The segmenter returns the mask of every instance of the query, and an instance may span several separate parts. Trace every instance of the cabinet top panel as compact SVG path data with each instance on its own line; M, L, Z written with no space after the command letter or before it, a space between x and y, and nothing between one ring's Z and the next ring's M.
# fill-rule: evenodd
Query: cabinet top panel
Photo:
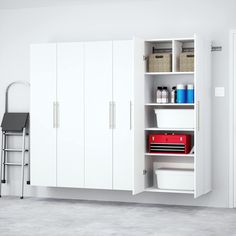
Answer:
M190 38L172 38L158 39L146 39L145 42L169 42L173 40L176 41L192 41L196 38L192 37L188 37Z

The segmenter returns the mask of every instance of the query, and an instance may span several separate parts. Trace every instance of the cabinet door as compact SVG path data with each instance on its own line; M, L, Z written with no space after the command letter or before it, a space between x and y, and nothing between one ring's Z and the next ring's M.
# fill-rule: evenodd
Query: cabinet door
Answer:
M144 133L144 76L145 69L143 55L144 57L144 40L135 38L134 41L133 59L134 61L133 67L134 73L133 71L134 85L134 105L133 109L134 117L133 115L134 123L134 144L133 167L133 194L137 194L144 191L144 177L143 172L145 168L144 165L145 140Z
M133 131L132 122L132 106L133 100L132 96L133 68L132 64L133 60L133 41L113 41L113 102L114 121L113 138L113 189L122 190L132 190L132 162L133 148L132 129Z
M30 107L31 121L31 185L50 186L56 186L56 141L55 114L56 88L56 44L43 44L41 45L31 45L31 103Z
M112 42L87 42L85 45L85 66L84 64L85 72L84 71L85 79L85 187L89 188L112 189L112 129L111 125L112 119L111 111L112 91Z
M57 109L58 117L57 140L57 185L61 187L84 187L84 80L83 76L84 72L83 53L83 43L61 43L57 45Z
M207 193L211 190L211 72L210 74L211 68L210 60L211 54L211 45L210 41L204 40L200 36L195 36L195 56L196 60L195 65L195 91L196 113L196 122L195 145L195 149L194 170L195 198Z

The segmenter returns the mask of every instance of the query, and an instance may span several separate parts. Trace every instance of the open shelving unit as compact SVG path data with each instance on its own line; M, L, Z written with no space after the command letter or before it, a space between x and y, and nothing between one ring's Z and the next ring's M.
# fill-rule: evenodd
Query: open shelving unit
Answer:
M185 154L163 153L148 153L148 138L149 134L173 133L182 134L191 134L191 139L192 147L194 146L196 126L189 128L179 128L175 127L165 128L159 128L157 125L156 117L154 109L190 109L194 110L194 115L196 111L196 103L190 103L192 104L184 103L185 104L172 103L162 104L156 103L156 88L159 86L163 87L166 86L170 92L172 87L178 84L191 84L195 85L195 71L180 71L179 60L180 54L185 47L191 48L195 48L195 38L188 38L184 39L150 40L145 41L145 53L146 59L152 52L153 46L157 49L167 49L172 52L172 72L149 72L147 62L145 66L146 70L144 74L145 98L145 146L146 153L144 154L146 171L145 180L145 191L149 192L172 193L194 194L194 191L173 189L159 189L156 178L155 170L159 168L181 168L194 169L194 164L195 154Z
M139 38L134 38L134 104L133 109L134 129L133 190L133 194L137 194L143 192L170 193L189 194L197 198L211 191L212 187L211 180L211 97L211 41L204 36L194 35L193 37L187 38L159 39L155 39L147 40ZM190 104L158 104L156 100L156 89L158 86L171 88L179 84L194 84L194 103ZM183 152L182 146L177 144L179 148L176 153L164 153L154 153L155 149L159 151L166 147L155 141L155 136L151 136L154 140L153 147L151 154L149 149L148 142L149 135L154 135L157 134L185 134L190 135L191 145L193 152L189 153L189 148ZM192 187L178 187L176 183L185 183L180 181L171 182L172 186L171 189L162 189L158 183L155 170L160 168L167 169L172 169L177 170L178 174L183 170L183 177L187 172L192 176L188 180ZM164 52L171 53L171 66L166 66L170 72L155 72L157 66L153 63L150 70L153 72L149 72L148 60L153 51L160 53ZM186 52L191 49L194 53L194 71L180 71L180 57L182 51ZM156 114L162 117L162 126L156 119ZM178 116L181 122L171 122ZM172 151L176 148L175 143L169 147ZM186 115L193 117L193 120L185 119ZM164 59L169 60L170 56L163 55ZM155 58L152 54L152 62L155 62ZM164 119L168 112L168 120ZM181 180L187 180L184 176ZM193 57L193 53L188 56ZM178 113L179 109L183 110Z

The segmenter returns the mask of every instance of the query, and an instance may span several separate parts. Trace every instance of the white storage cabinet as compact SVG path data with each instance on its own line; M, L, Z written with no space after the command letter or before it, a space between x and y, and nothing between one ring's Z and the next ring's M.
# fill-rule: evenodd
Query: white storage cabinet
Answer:
M150 40L136 39L128 41L115 41L48 44L35 45L31 47L31 156L31 181L33 185L124 190L133 190L133 194L144 192L178 193L191 194L196 198L211 191L211 107L210 42L195 35L190 38L158 39ZM186 154L162 153L163 154L148 153L147 139L149 134L164 133L190 134L194 152ZM157 86L164 86L171 87L180 84L194 84L195 100L194 104L156 104L155 99L155 90ZM181 190L177 186L172 189L164 189L158 188L155 171L162 168L167 169L193 169L193 189ZM172 72L148 72L146 57L152 53L153 46L159 49L169 48L172 52ZM180 54L183 48L194 48L195 62L194 71L186 72L180 71L179 62ZM165 113L168 109L172 115L176 113L177 124L168 119L168 124L157 126L155 110L162 115L162 120L167 121ZM188 125L182 118L181 111L191 114L191 121Z
M133 177L134 181L133 192L135 194L143 192L179 193L190 194L196 198L211 191L211 73L210 57L211 51L211 42L194 34L194 37L186 38L156 39L147 40L139 39L134 39L134 146ZM164 153L149 153L148 146L148 136L151 134L166 134L187 134L191 135L191 141L194 152L186 154ZM164 104L160 104L156 103L156 88L159 86L171 88L178 84L194 84L195 102L192 104L174 104L170 103ZM158 188L155 171L162 168L172 170L193 169L193 188L185 190L179 189L177 182L168 189ZM148 72L148 57L152 52L153 46L158 50L164 50L168 49L172 54L172 72ZM180 71L179 60L181 52L184 49L194 49L194 71ZM168 180L168 175L162 175L162 183Z
M132 60L132 41L124 41L85 42L75 43L39 44L31 46L31 154L31 185L84 188L132 190L132 155L133 145L131 109L132 99ZM127 84L125 88L122 83Z

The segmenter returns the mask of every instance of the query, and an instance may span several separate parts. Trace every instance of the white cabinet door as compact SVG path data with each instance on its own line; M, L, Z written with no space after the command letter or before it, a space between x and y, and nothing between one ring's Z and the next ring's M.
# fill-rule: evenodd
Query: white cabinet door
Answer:
M195 198L207 193L211 190L211 75L210 70L211 66L210 62L211 52L211 45L210 41L203 39L196 35L195 42L195 56L196 60L195 65L195 91L196 113L196 126L195 141L195 145L194 174Z
M133 69L132 71L133 55L133 41L113 41L113 94L114 118L113 141L113 189L122 190L132 190L132 164L133 146L132 107L133 100L132 95Z
M57 46L57 86L58 116L57 141L57 185L60 187L84 187L84 82L83 43L59 43Z
M54 115L55 109L54 103L56 100L56 44L42 44L40 45L32 45L31 48L31 101L30 109L31 121L31 185L50 186L56 186L56 132Z
M134 105L133 110L134 116L133 114L134 124L134 144L133 167L133 194L137 194L144 191L144 177L143 172L145 168L144 167L145 138L144 135L144 93L144 58L143 60L144 52L144 40L135 38L134 41L133 57L134 62L133 66L134 94Z
M85 45L85 73L84 71L85 79L85 188L112 189L112 134L111 119L112 83L112 42L87 42Z

